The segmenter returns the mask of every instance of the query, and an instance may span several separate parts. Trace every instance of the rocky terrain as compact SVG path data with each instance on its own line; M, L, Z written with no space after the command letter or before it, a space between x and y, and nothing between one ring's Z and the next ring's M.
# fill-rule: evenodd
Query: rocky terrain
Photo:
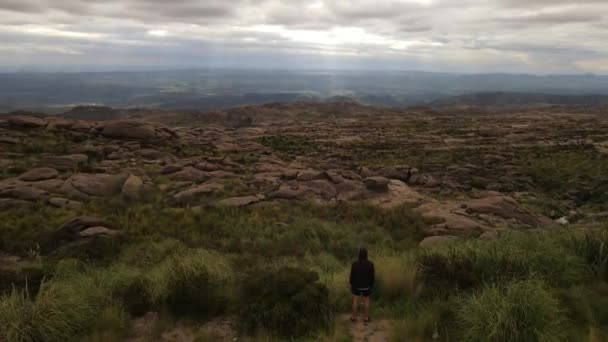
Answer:
M423 340L470 331L467 309L479 305L474 293L496 293L498 285L526 291L510 299L533 310L558 305L543 284L551 284L553 291L563 291L559 303L572 316L585 309L593 315L570 332L575 340L587 332L607 337L600 323L606 305L569 304L603 296L608 269L604 249L608 209L608 117L600 106L566 106L510 108L459 106L399 109L364 106L345 98L327 102L276 103L209 112L77 107L59 116L17 111L0 116L0 323L15 328L0 332L0 340L37 339L47 325L55 326L55 341L79 334L92 340L173 341L213 340L250 340L251 335L266 329L280 340L292 334L293 322L284 310L299 316L299 335L317 336L314 340ZM378 288L374 296L376 323L351 325L342 315L349 310L348 274L353 255L361 245L369 246L377 268ZM300 307L300 298L317 306L304 315ZM556 309L546 321L559 323L564 311ZM281 291L287 281L302 297ZM260 309L271 316L260 321ZM270 287L260 298L259 287ZM459 320L444 319L455 313ZM555 326L542 331L553 334Z
M88 201L106 197L120 196L133 201L150 196L162 196L167 206L197 208L212 206L238 207L295 201L306 201L322 205L360 201L383 207L405 205L435 222L424 232L427 237L490 236L504 229L535 229L592 217L600 220L604 213L586 213L582 206L587 198L599 196L585 182L558 194L545 187L532 167L541 162L550 162L553 154L567 164L570 155L578 155L597 163L598 170L605 170L608 147L608 120L601 112L581 113L581 108L560 107L493 113L486 110L448 108L441 110L414 108L408 110L384 109L344 102L329 104L279 104L241 108L220 113L194 116L190 113L144 116L137 110L124 112L120 119L96 121L75 119L75 113L94 113L98 120L108 111L115 115L110 108L75 109L63 116L9 115L0 120L0 164L3 170L0 185L0 208L5 212L14 208L42 202L54 207L77 207ZM556 204L550 211L528 205L548 197ZM89 227L80 235L111 234L112 230ZM242 117L247 117L247 127L230 123L243 122ZM431 238L422 243L431 243L438 238ZM177 121L188 125L175 126Z

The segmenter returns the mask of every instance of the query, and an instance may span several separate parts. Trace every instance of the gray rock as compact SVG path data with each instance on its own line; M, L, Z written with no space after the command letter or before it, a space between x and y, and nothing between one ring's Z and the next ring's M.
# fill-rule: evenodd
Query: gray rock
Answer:
M31 202L17 199L7 198L0 198L0 210L9 210L33 205L33 203Z
M375 177L369 177L364 179L363 181L367 188L372 191L387 191L390 180L384 177L377 176Z
M290 187L292 186L283 185L276 191L271 194L271 197L275 198L284 199L297 199L303 197L310 189L304 186L298 186Z
M189 204L199 199L210 195L218 191L222 191L224 188L223 184L213 182L211 183L206 183L190 189L180 192L173 196L175 201L180 204Z
M48 200L49 204L52 206L60 208L76 209L81 207L82 203L77 201L73 201L68 199L56 197L53 197Z
M34 181L38 181L51 179L56 178L59 174L57 170L53 168L47 167L43 167L39 168L33 169L23 174L19 178L20 180L33 182Z
M160 170L160 172L163 176L164 175L172 174L180 171L184 168L178 165L168 165L164 167Z
M151 140L169 138L175 135L175 132L170 129L169 128L159 124L132 120L127 120L123 121L116 121L107 123L103 128L102 135L107 137L123 139L146 140L153 141Z
M257 203L265 199L265 195L256 195L252 196L247 196L230 198L222 200L218 203L218 204L222 206L233 207L242 207Z
M41 165L63 171L72 170L76 169L80 164L88 162L88 156L84 154L74 154L72 155L58 156L54 156L43 158L40 163Z
M74 240L79 238L81 232L89 228L98 227L111 227L111 225L103 219L97 217L89 216L79 216L70 220L57 229L54 233L53 236L55 240Z
M124 183L122 187L122 196L127 199L131 200L135 200L140 199L143 193L144 184L141 178L133 175L130 175L128 179Z
M104 227L98 226L100 227L93 227L85 229L79 232L79 236L85 238L103 235L107 236L116 235L120 232L113 230Z
M193 167L185 167L183 170L173 174L171 177L173 180L182 181L191 181L197 183L201 183L206 181L211 177L207 173L199 170Z
M419 243L419 247L429 249L434 248L448 244L453 242L457 240L458 238L454 236L432 236L424 239Z
M89 199L89 197L105 197L115 195L121 192L123 185L129 176L125 174L114 175L108 174L76 174L68 179L64 184L60 190L64 193L71 197L79 199Z
M22 200L29 201L36 201L44 199L48 197L48 193L46 191L29 186L19 186L11 189L7 189L0 191L0 196L5 197L9 197Z
M9 125L25 128L38 128L43 127L47 125L46 121L40 118L28 116L16 116L8 118Z

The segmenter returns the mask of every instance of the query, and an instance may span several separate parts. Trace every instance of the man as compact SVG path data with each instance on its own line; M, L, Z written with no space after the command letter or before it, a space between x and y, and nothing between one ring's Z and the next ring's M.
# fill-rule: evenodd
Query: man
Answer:
M360 248L359 253L358 260L352 264L350 275L350 280L351 292L353 296L352 312L351 321L356 322L357 313L360 302L364 303L364 322L368 323L370 319L369 315L370 299L369 297L372 293L375 280L375 275L374 266L372 262L368 260L368 254L366 248Z

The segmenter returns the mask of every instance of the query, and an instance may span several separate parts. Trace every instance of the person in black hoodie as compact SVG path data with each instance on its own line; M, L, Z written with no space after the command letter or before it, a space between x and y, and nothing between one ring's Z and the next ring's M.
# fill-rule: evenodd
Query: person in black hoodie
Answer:
M368 260L368 256L367 249L363 248L360 248L359 253L358 260L352 264L350 275L350 280L351 292L353 295L352 314L351 321L355 322L360 301L364 304L364 321L369 322L370 297L372 293L375 280L374 264Z

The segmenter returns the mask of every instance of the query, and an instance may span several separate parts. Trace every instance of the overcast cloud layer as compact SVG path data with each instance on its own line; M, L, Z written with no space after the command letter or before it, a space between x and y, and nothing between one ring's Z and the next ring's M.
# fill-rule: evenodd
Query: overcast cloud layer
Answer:
M201 0L0 0L0 70L93 70L186 68L195 67L389 69L466 72L587 73L608 74L608 1L518 0Z

